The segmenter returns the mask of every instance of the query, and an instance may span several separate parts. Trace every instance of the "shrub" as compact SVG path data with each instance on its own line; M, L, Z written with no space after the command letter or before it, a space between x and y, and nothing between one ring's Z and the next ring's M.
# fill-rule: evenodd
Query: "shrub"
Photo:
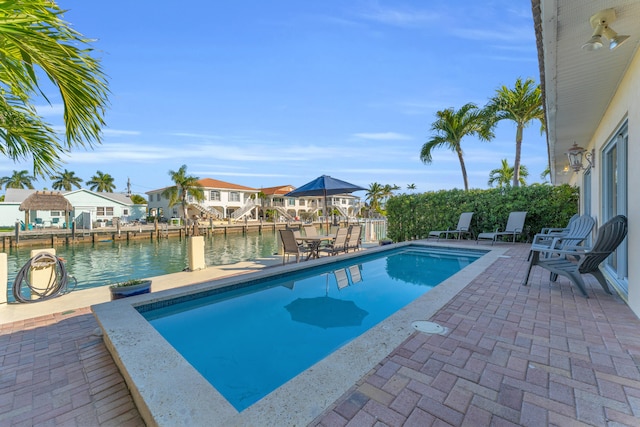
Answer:
M578 212L579 189L565 184L559 186L535 185L512 188L502 188L483 190L444 190L419 194L405 194L391 197L386 204L388 223L387 236L397 241L426 238L430 230L444 230L456 226L461 212L475 212L471 224L471 230L475 236L480 232L493 231L497 228L503 228L506 224L509 213L513 211L528 211L525 227L521 240L528 241L544 227L564 227L572 216Z

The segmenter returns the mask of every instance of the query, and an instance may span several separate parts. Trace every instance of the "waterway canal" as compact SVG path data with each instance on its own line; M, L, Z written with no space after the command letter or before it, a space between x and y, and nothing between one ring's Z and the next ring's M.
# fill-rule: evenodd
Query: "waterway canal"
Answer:
M184 270L188 264L186 239L169 238L153 240L107 241L83 244L56 246L56 255L65 259L67 271L78 280L77 289L91 288L130 279L150 277L178 272ZM205 261L208 266L231 264L273 255L278 249L277 234L271 232L257 233L246 234L212 235L205 237ZM33 246L8 250L8 281L10 288L19 270L30 258L30 253Z

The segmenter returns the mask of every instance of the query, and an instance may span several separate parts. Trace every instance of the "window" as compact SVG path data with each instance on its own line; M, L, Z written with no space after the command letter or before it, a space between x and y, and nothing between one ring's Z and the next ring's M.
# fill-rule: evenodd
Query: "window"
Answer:
M114 211L113 207L97 207L97 212L96 212L98 216L113 216Z
M193 203L194 199L192 195L187 195L187 200L189 203Z
M124 208L123 211L123 215L129 215L129 210L126 208Z
M53 217L58 217L62 216L62 212L58 211L50 211L50 216Z
M293 198L288 198L288 205L291 206L295 206L295 199Z
M230 192L229 195L229 201L234 202L239 202L240 200L240 193L238 192Z
M299 201L299 205L301 206L305 206L306 204L306 203L305 199L300 199Z
M216 190L212 190L211 192L210 190L210 200L213 201L220 201L220 192Z
M627 171L627 156L628 134L627 124L625 124L615 135L603 149L601 164L602 164L602 223L618 215L627 215L627 194L628 190ZM626 238L612 255L604 262L604 270L622 292L628 294L628 272L627 268L628 244Z
M156 201L160 201L161 199L161 195L159 192L156 196Z
M152 194L148 196L148 198L149 202L153 202L153 196Z

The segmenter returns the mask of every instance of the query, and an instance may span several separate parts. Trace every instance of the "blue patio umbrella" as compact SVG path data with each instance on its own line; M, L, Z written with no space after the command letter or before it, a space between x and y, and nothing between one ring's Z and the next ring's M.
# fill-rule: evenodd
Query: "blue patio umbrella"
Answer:
M337 179L327 175L323 175L284 195L286 197L320 196L323 196L324 200L324 208L323 212L328 224L327 205L327 196L339 194L351 193L357 191L366 190L366 188Z

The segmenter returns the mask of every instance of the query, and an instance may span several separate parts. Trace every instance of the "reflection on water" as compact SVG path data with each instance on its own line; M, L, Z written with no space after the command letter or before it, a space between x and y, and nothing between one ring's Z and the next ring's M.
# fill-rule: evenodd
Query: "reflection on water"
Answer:
M151 241L109 241L56 247L56 254L66 260L66 267L69 273L78 279L77 289L94 287L129 279L150 277L182 271L188 266L186 239L171 238ZM276 234L268 232L263 234L254 233L223 236L224 235L205 236L205 258L207 266L231 264L247 260L252 260L272 255L277 251ZM12 284L19 269L29 260L32 247L16 249L12 248L8 254L8 274L9 284Z

